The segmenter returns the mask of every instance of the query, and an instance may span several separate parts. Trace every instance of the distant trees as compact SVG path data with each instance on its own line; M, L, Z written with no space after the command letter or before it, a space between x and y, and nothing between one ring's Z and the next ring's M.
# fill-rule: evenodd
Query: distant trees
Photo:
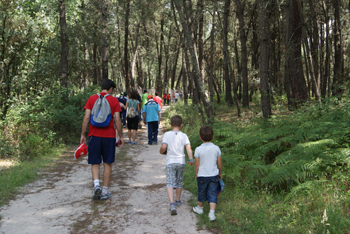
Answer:
M223 97L227 105L237 108L239 116L241 107L249 108L251 101L259 101L256 94L261 93L261 109L265 118L272 113L268 103L272 104L276 102L275 96L286 95L290 109L295 109L301 104L314 98L318 100L333 96L342 97L349 80L349 59L346 55L349 51L349 45L344 43L350 36L345 25L349 24L349 17L345 17L347 6L344 1L334 0L289 0L285 1L257 0L174 0L170 1L124 0L61 0L56 3L41 0L35 1L14 1L4 0L0 6L1 23L0 38L0 106L3 119L15 97L28 96L49 88L53 92L62 86L68 90L67 95L75 89L98 84L107 77L117 82L119 92L132 89L152 89L162 93L172 93L179 89L194 99L192 103L204 110L206 119L212 119L214 102L220 102Z

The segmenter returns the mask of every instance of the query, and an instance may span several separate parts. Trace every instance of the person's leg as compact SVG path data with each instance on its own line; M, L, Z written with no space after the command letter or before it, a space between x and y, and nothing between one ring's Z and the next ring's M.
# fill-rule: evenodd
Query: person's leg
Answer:
M126 124L126 110L124 111L122 111L123 119L123 126L127 125Z
M130 142L131 140L131 129L128 129L128 138Z
M137 130L133 130L133 141L134 143L136 138L137 132Z
M102 156L104 165L103 180L103 188L101 196L101 200L103 200L108 199L111 195L108 191L108 186L109 186L112 169L111 165L115 160L115 138L103 138L103 149Z
M181 206L181 196L183 184L183 175L185 171L185 164L176 164L176 204L178 207Z
M182 190L182 188L176 188L176 200L177 202L180 201Z
M210 205L210 211L208 216L211 222L216 220L215 211L216 206L217 202L217 189L219 185L219 180L218 176L214 176L216 177L211 177L209 178L210 182L209 182L207 191L208 195L208 201Z
M151 146L152 142L153 129L153 125L152 122L149 122L147 123L148 125L147 129L148 127L148 144L150 144Z
M104 187L108 187L109 185L112 169L111 164L109 163L104 163L103 181L103 185Z
M93 164L92 166L91 164L91 169L93 180L99 180L100 176L100 164Z
M215 212L216 204L216 203L211 202L209 203L210 205L210 210L214 210Z
M174 188L172 187L168 187L167 189L167 193L169 200L170 203L174 203Z
M157 142L157 138L158 132L159 122L157 121L153 121L155 122L151 122L152 126L152 142Z
M193 207L193 211L198 214L203 214L203 206L205 201L207 201L207 191L208 181L206 177L197 177L198 196L198 205L197 207Z

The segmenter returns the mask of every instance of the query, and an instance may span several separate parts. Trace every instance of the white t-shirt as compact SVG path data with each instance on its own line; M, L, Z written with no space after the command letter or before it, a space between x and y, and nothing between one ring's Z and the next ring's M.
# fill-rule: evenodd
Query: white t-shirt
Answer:
M177 93L175 93L175 99L178 99L179 98L179 94Z
M222 156L221 155L221 151L219 147L212 143L203 143L203 144L195 149L195 152L194 157L200 159L200 163L197 177L209 177L216 176L219 174L219 170L217 167L217 158Z
M169 131L164 134L162 143L167 144L167 146L166 165L172 164L174 163L185 164L185 155L184 150L185 146L190 145L190 143L187 135L184 133L180 131Z

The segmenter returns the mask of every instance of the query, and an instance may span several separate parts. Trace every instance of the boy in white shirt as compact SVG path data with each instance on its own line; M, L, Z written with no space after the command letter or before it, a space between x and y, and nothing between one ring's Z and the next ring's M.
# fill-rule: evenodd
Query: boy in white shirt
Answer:
M166 132L163 137L162 145L160 149L160 154L166 154L166 169L167 191L168 196L170 203L170 211L171 215L177 215L176 207L181 206L181 201L180 199L182 190L183 182L183 176L185 169L185 159L184 148L186 148L189 159L188 165L193 165L193 158L192 151L189 140L186 134L180 131L182 126L182 119L180 115L175 115L171 117L171 121L170 125L173 131ZM176 190L176 200L174 204L174 187Z
M217 202L217 189L219 185L219 179L221 179L222 173L222 167L221 152L219 147L215 145L211 142L214 137L213 130L210 126L203 126L200 130L200 138L203 143L202 145L196 148L194 156L196 157L195 164L195 172L197 181L198 191L198 206L193 207L193 211L198 214L203 214L203 206L205 201L208 201L210 205L210 210L209 217L210 221L216 221L215 210Z

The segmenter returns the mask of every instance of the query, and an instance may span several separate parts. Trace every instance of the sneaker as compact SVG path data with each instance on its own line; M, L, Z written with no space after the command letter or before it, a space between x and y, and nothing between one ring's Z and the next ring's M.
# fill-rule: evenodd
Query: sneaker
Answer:
M211 222L216 220L216 218L215 213L209 213L209 215L208 216Z
M113 195L109 192L106 194L102 194L101 196L101 200L106 200L112 196Z
M157 142L153 142L154 145L157 145L159 143Z
M203 214L203 207L202 209L197 206L195 207L193 207L193 211L198 214Z
M129 139L128 142L128 143L132 143Z
M133 142L130 144L135 145L136 145L136 142Z
M169 208L171 215L177 215L177 213L176 208L174 204L173 204L171 205L170 206L170 210Z
M123 128L126 128L126 125L123 125Z
M182 203L181 200L179 201L175 201L175 203L176 207L180 207Z
M94 189L93 194L93 199L95 200L99 200L101 197L102 190L101 190L100 186L96 186Z

